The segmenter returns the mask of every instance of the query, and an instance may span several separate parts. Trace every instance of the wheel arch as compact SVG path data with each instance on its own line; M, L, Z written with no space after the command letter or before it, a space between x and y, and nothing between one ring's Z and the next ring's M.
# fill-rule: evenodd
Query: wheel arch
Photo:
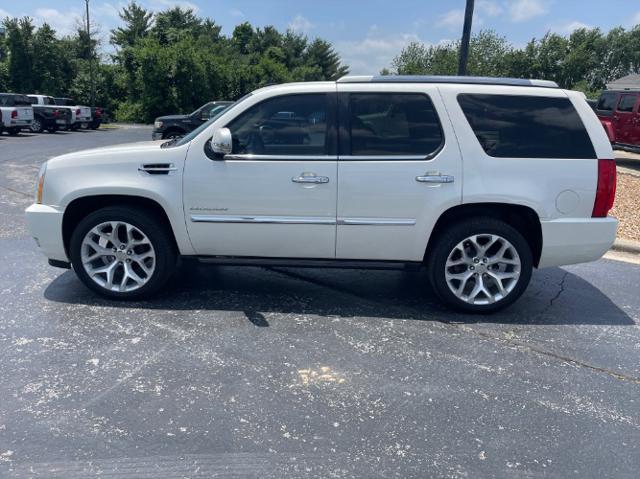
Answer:
M69 247L74 227L85 217L93 212L105 207L116 206L123 206L127 208L134 208L144 210L150 212L154 218L159 220L162 224L169 232L177 252L180 250L173 227L169 218L163 206L155 200L141 196L109 194L96 195L84 196L75 199L68 204L63 215L62 228L62 237L65 251L69 257Z
M425 254L425 260L435 240L441 232L454 222L468 218L481 217L490 217L503 221L518 230L524 237L531 249L534 266L538 266L541 255L543 238L540 219L537 213L530 207L518 204L500 203L468 203L454 206L442 213L435 224L426 247Z

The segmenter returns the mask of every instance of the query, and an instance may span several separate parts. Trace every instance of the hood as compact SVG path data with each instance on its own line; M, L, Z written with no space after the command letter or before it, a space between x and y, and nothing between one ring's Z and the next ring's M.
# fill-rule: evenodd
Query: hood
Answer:
M182 114L178 115L169 115L158 117L154 120L157 121L168 121L183 120L189 118L190 115Z
M100 163L119 163L138 162L148 154L149 158L153 157L160 149L161 142L155 141L143 141L145 142L129 143L116 145L90 149L66 154L52 158L48 162L48 168L62 167Z

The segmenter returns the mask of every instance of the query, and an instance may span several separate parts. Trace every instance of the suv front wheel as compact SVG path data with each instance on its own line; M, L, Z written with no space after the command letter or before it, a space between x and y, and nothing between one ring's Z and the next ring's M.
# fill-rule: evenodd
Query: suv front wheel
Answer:
M175 247L167 228L155 221L147 211L116 206L100 209L90 214L80 222L72 234L69 251L74 270L83 283L92 290L104 296L120 299L132 299L148 296L158 291L167 282L176 267L177 255Z
M533 264L532 255L529 245L520 232L511 226L499 220L491 218L476 218L466 220L444 231L438 236L429 252L427 260L432 287L443 302L455 309L471 313L487 313L497 311L510 305L522 295L530 280Z

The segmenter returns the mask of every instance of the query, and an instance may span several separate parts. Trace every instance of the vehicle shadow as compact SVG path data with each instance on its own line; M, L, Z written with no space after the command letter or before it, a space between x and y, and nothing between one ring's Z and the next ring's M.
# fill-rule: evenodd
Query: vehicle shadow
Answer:
M530 286L521 299L505 310L491 315L475 315L461 314L445 308L430 290L425 272L318 269L210 266L187 263L183 265L165 290L155 298L141 301L115 301L102 298L86 289L71 271L65 272L48 285L44 293L46 299L59 303L121 308L180 311L202 310L231 311L243 311L249 321L258 326L268 326L264 313L351 317L364 317L404 320L436 321L450 323L482 323L548 325L635 325L634 321L601 291L580 277L559 268L550 268L535 272Z

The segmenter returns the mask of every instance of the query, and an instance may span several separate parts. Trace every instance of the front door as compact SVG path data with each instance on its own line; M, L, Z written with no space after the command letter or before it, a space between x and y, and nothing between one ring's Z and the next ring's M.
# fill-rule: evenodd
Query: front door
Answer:
M436 85L414 85L344 84L339 84L339 121L338 202L336 256L342 259L361 259L422 261L429 235L436 221L445 210L461 202L462 188L462 164L457 143Z
M637 105L639 96L637 93L621 94L617 108L614 114L613 120L615 124L616 134L616 143L633 144L634 140L638 140L637 135L637 131L640 127L637 122L638 120L638 112Z
M335 258L337 168L335 124L335 86L323 93L281 95L265 99L254 104L224 125L232 131L233 153L217 160L210 158L204 148L191 146L188 153L184 177L184 199L186 220L190 238L198 255L301 258Z

